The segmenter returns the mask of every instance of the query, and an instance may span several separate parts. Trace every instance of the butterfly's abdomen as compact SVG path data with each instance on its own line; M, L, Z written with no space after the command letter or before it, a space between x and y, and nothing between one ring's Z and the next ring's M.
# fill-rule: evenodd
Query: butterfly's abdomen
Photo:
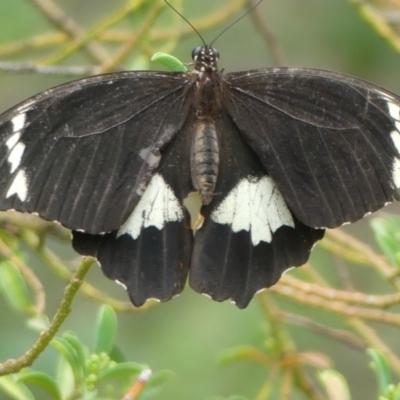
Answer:
M218 175L219 163L219 149L217 135L215 125L212 119L205 118L197 120L194 126L194 131L192 140L191 155L191 174L193 187L200 193L201 199L203 204L206 205L210 203L213 196Z

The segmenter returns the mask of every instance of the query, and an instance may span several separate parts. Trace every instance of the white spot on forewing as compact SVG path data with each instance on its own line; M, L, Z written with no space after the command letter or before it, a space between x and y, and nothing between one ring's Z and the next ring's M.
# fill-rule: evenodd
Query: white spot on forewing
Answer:
M395 188L400 188L400 160L399 158L395 158L392 165L392 177L393 183Z
M387 101L387 104L390 116L396 120L396 121L400 121L400 106L395 103L391 101Z
M19 131L14 133L7 139L6 144L6 145L11 152L10 153L7 159L7 160L11 165L11 167L10 172L13 173L17 168L20 164L24 150L25 150L25 145L22 143L18 142L21 136L21 132Z
M13 148L19 140L21 136L21 132L17 132L15 133L14 133L8 138L6 142L6 146L7 146L9 150Z
M21 162L22 157L25 149L25 145L23 143L19 142L14 147L10 153L7 159L7 160L11 165L11 167L10 172L12 173L17 169Z
M21 201L25 201L27 197L28 189L28 182L27 177L25 171L21 169L17 173L6 195L6 199L15 194L19 197Z
M397 130L393 130L390 135L391 135L391 138L396 148L400 155L400 134Z
M251 239L254 246L258 245L262 241L267 242L271 242L273 233L279 228L284 225L294 227L294 222L290 212L281 194L273 181L270 177L266 176L257 181L252 181L247 179L243 179L230 191L226 197L211 215L211 219L215 222L221 224L229 224L234 232L245 230L251 232Z
M13 125L13 132L17 132L21 130L24 126L25 125L26 115L25 113L21 113L12 119L11 121Z
M182 221L184 216L182 208L172 189L167 185L161 175L157 174L152 178L141 199L136 207L126 222L118 229L117 237L127 233L135 240L140 234L142 229L153 226L161 230L167 222Z

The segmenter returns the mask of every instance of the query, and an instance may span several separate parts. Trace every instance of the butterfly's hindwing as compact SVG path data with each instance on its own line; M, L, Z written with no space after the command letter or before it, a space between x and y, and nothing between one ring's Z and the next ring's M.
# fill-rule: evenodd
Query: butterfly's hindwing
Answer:
M296 217L308 226L333 228L347 222L353 222L365 215L382 207L388 202L399 198L397 191L399 180L399 130L400 126L398 114L400 103L400 98L373 85L354 78L324 71L289 68L270 69L229 74L225 76L226 90L225 103L237 126L269 172Z
M216 126L219 133L221 153L220 171L214 197L210 204L201 208L204 222L201 228L196 232L190 272L190 285L197 291L208 295L219 302L231 298L239 308L245 308L257 291L275 284L286 269L301 265L306 261L315 242L322 238L324 231L306 227L293 216L277 187L257 158L255 154L240 137L240 133L226 114L222 116Z
M166 75L161 73L131 72L93 77L51 89L12 109L0 118L0 170L1 178L0 208L39 213L42 218L59 221L67 228L95 233L111 231L119 227L132 212L160 161L162 150L184 123L188 110L188 105L183 90L186 75Z

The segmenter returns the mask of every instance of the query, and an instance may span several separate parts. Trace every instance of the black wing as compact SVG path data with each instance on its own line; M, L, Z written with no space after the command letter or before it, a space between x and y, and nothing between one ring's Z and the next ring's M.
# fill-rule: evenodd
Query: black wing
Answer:
M240 133L226 112L222 112L216 119L216 128L220 134L220 170L214 196L210 204L202 208L201 212L204 217L203 226L196 232L190 270L190 284L194 290L208 295L219 302L231 298L240 309L246 307L255 293L276 283L286 269L306 263L314 243L323 237L324 230L311 228L303 224L290 212L276 186L254 152L242 139Z
M342 74L318 70L294 68L270 68L239 73L226 74L224 81L225 92L224 104L247 142L254 150L282 193L289 207L300 221L308 226L333 228L347 222L353 222L365 215L382 207L387 203L400 197L396 190L400 185L400 97L374 85Z
M68 228L96 234L115 230L125 222L141 197L161 158L160 152L182 126L186 118L190 102L185 102L185 87L188 75L156 72L123 72L83 79L48 90L20 104L0 116L0 210L14 209L19 211L34 212L48 220L56 220Z
M191 119L189 119L163 153L159 168L151 180L144 195L131 215L118 230L102 235L95 235L73 231L73 245L76 251L82 254L96 256L105 275L125 286L134 305L140 306L151 298L166 301L183 290L189 268L193 236L190 226L189 214L183 205L183 199L187 197L190 190L190 135Z

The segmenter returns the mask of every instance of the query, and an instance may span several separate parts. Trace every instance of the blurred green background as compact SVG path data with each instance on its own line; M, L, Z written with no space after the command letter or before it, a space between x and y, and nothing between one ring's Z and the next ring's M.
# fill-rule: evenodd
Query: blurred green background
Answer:
M243 311L228 302L220 304L194 293L188 287L182 295L143 314L119 315L119 345L129 360L147 364L154 370L171 369L177 377L162 387L162 391L154 398L166 400L202 400L217 396L227 396L238 394L253 398L265 379L265 370L256 364L244 362L224 367L218 366L217 360L221 352L232 347L247 344L261 348L267 336L268 326L256 299ZM324 68L354 75L381 85L400 94L400 56L365 23L347 0L266 0L259 6L283 49L288 65ZM366 356L325 338L293 326L291 330L300 349L324 351L333 359L335 367L348 378L354 399L376 400L376 383L368 367ZM271 62L270 52L255 28L251 17L247 17L228 30L215 44L221 53L220 66L230 71L269 66ZM27 0L0 0L0 46L9 43L53 30L51 26ZM0 109L4 110L40 91L72 78L29 74L0 73ZM25 327L24 318L14 313L0 296L0 360L14 358L26 351L37 336ZM90 26L126 2L103 0L58 0L57 4L84 27ZM71 315L63 329L75 330L86 344L90 345L93 333L93 325L98 305L78 296ZM36 263L35 270L45 286L47 294L48 314L53 315L62 296L64 283ZM213 8L220 9L231 1L185 0L183 13L191 22L202 16L211 15ZM104 278L99 269L94 267L88 278L94 285L121 299L127 299L123 290ZM180 42L173 54L185 62L190 62L191 49L201 43L194 33ZM54 365L54 352L50 349L44 353L34 367L50 372ZM323 275L331 264L321 250L316 250L311 260ZM385 329L381 332L389 343L400 351L400 340L395 329ZM347 229L362 238L370 237L365 220ZM371 291L375 291L373 275L366 277L361 269L359 278ZM206 42L210 42L226 25L202 33ZM176 23L176 17L171 17L172 11L166 11L159 25ZM310 309L307 314L323 324L326 314ZM85 65L89 60L75 55L68 64ZM291 304L286 307L296 314L305 312ZM75 254L67 247L61 247L70 260ZM135 29L135 17L130 28L125 20L123 29ZM22 59L29 60L29 51Z

